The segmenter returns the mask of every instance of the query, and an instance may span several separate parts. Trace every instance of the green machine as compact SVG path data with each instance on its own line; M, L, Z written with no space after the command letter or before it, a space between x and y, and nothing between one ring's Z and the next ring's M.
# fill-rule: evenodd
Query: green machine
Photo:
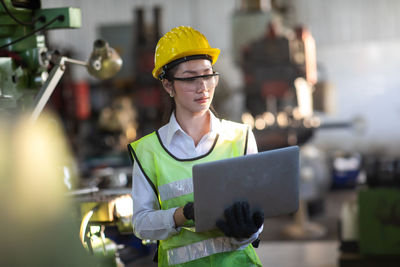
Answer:
M40 9L41 5L39 0L0 0L0 108L0 112L6 111L13 112L17 110L25 111L33 105L35 97L49 76L48 72L50 65L50 54L46 46L45 37L42 32L46 30L55 29L60 29L77 28L81 27L81 12L79 8L66 7L64 8Z
M0 113L9 112L9 113L32 111L32 119L36 120L63 74L67 63L78 64L86 67L88 72L93 76L100 79L107 79L115 75L120 69L122 65L122 60L113 48L109 47L107 42L100 40L95 40L93 51L88 62L68 58L60 55L55 51L48 51L43 33L45 30L81 28L81 12L79 8L66 7L62 8L41 9L40 0L0 0Z
M366 174L366 184L357 188L357 198L347 202L342 207L340 223L340 250L339 267L345 267L364 266L369 267L382 266L395 267L399 266L400 260L400 161L396 158L384 158L373 156L369 156L364 158L363 168Z

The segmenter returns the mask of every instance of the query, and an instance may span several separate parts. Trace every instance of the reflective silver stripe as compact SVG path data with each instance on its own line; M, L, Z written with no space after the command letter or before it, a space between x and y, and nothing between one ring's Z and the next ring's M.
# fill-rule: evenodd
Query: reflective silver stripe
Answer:
M167 251L167 256L169 265L179 264L198 259L212 255L218 253L227 252L235 250L239 248L239 246L230 243L230 239L226 237L219 237L217 238L209 239L194 243L181 247L171 249Z
M193 192L193 184L191 176L190 178L185 179L173 182L166 184L163 185L158 188L161 199L163 201L174 198L184 195L189 194Z

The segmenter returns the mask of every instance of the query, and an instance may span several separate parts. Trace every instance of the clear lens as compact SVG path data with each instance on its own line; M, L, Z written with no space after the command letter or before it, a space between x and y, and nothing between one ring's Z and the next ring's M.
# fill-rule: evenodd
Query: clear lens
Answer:
M178 81L182 83L190 90L195 90L204 83L207 87L213 86L216 84L219 74L218 72L213 72L212 74L208 74L204 75L189 77L182 78L178 77L173 77L172 80Z

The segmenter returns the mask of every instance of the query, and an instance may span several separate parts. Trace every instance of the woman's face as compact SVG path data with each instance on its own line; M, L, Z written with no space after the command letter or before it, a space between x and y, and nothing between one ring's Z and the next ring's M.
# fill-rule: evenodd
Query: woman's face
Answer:
M214 95L214 90L218 82L218 76L210 76L206 77L202 77L186 80L174 80L173 83L169 82L169 90L172 90L176 105L176 112L186 112L195 115L200 115L208 111ZM205 75L213 74L212 64L209 60L203 59L197 59L184 62L178 65L173 78L188 78ZM166 90L170 93L170 92L166 86Z

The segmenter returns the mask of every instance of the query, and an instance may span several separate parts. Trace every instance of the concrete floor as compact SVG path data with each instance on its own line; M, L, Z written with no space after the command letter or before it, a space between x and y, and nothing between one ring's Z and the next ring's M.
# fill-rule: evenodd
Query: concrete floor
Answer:
M264 267L265 266L290 267L334 267L338 266L338 259L339 255L338 250L339 241L304 241L300 242L286 241L278 242L280 241L265 241L260 243L260 247L256 249L256 250Z
M309 222L317 225L325 230L325 234L315 237L315 236L296 238L287 234L287 228L294 223L294 216L286 216L268 219L265 221L263 233L260 235L261 241L260 246L256 250L264 266L291 267L338 267L339 249L338 232L337 228L340 211L342 204L346 201L353 200L357 197L355 191L351 190L343 190L339 191L332 191L327 194L324 203L324 211L309 218ZM126 266L145 267L156 266L152 261L152 256L139 259Z

